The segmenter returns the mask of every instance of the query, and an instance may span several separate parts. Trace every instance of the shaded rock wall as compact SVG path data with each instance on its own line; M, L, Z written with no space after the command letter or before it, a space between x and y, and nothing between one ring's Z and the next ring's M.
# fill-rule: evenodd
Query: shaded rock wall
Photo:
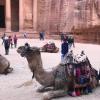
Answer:
M43 30L48 31L52 33L61 32L70 32L74 26L75 29L76 28L85 28L95 25L99 25L100 23L100 0L38 0L38 29L39 31Z
M83 28L87 27L85 28L96 25L100 25L100 0L76 0L75 7L75 21L76 19L75 24L76 24L75 27L78 28Z
M100 0L37 0L37 31L46 31L52 34L62 32L69 32L74 28L86 28L95 25L100 25ZM34 0L24 0L24 27L28 29L30 28L31 30L33 27L33 18L35 13L33 13L33 4Z
M24 28L30 29L33 28L33 14L34 16L33 11L33 0L24 0Z
M72 26L73 28L74 18L74 5L75 1L74 3L75 0L38 0L38 17L37 15L38 19L38 29L39 31L43 30L48 31L52 33L61 32L67 32L71 31Z
M5 1L4 0L0 0L0 5L5 5Z
M78 28L86 28L95 25L100 25L100 0L37 0L37 5L36 10L37 8L37 13L36 13L34 13L34 0L22 0L24 1L23 3L24 15L22 16L24 20L24 29L29 30L27 29L32 29L34 32L34 30L33 26L35 26L35 24L33 23L37 22L36 24L37 29L35 31L45 31L51 34L62 32L68 32L72 31L73 27L77 29ZM4 1L0 0L0 5L4 5L5 3ZM16 19L16 14L11 14L14 15L12 19ZM14 12L13 9L11 13L20 13L17 11L18 12ZM37 17L36 20L38 21L34 21L34 19L36 17ZM14 9L16 9L13 6L11 7ZM16 2L12 2L15 4L16 4ZM35 14L37 15L34 17ZM14 26L13 23L12 26ZM20 11L20 6L19 9ZM18 24L17 27L19 24L18 22ZM19 21L18 19L17 21Z
M48 31L49 29L49 25L50 21L49 23L50 17L50 12L51 0L38 0L38 2L37 7L38 5L37 10L37 22L38 26L37 24L37 30L40 31Z
M61 5L60 14L60 31L63 32L70 32L74 25L74 12L75 0L63 0L63 2L61 1L60 7Z

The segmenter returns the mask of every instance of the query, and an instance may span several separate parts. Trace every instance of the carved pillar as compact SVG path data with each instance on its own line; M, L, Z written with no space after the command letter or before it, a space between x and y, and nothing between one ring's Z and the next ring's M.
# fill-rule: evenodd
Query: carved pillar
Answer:
M33 0L33 31L36 32L37 30L37 0Z
M25 0L19 0L19 31L23 31L24 27L24 2L23 1Z
M61 15L60 19L61 17L60 22L60 31L63 32L71 32L72 27L73 29L74 23L74 14L75 4L75 0L61 0Z
M9 32L11 31L11 0L6 0L6 31Z
M48 14L47 12L48 18L47 16L48 22L48 34L52 33L49 31L51 31L50 28L51 16L51 6L52 0L49 0L48 5L48 12L47 10Z

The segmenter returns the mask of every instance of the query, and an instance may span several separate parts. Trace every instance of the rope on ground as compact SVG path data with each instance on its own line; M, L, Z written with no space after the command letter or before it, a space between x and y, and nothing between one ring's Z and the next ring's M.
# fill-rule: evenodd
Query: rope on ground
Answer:
M25 82L17 86L16 87L16 88L20 88L24 86L25 88L25 86L29 86L32 85L33 81L32 79L30 80Z

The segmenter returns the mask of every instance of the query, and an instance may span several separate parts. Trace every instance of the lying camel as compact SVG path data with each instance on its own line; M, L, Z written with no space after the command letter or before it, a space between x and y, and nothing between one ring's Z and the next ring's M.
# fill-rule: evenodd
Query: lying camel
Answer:
M42 47L40 48L41 52L46 52L53 53L57 53L59 50L58 46L57 48L55 44L56 43L48 43L46 44Z
M29 67L33 74L33 78L34 76L38 82L43 86L37 90L39 91L37 92L43 92L49 89L49 87L53 87L52 90L53 91L49 91L45 94L44 95L44 100L52 100L50 99L55 98L65 96L67 95L67 91L72 88L73 88L74 84L74 79L73 72L70 73L70 75L66 69L66 73L64 73L64 71L65 65L61 64L57 65L52 71L48 72L43 69L43 66L41 56L40 49L36 47L30 47L29 44L25 44L27 45L21 46L17 49L17 51L22 57L26 57L27 61L28 61ZM63 74L67 74L65 75L67 79L63 78L65 77L61 78L59 77Z
M13 70L13 68L10 68L10 63L6 58L1 55L0 56L0 74L5 74L5 75L12 72Z

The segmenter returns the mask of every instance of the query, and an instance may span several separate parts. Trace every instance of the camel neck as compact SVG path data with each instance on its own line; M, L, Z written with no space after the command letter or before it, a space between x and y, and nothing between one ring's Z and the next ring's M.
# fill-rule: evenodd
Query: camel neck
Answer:
M35 55L31 55L31 56L26 57L30 68L33 68L30 70L38 71L42 71L43 72L44 71L43 68L41 57L41 55L39 56Z
M50 85L51 84L51 80L48 81L48 77L50 77L51 79L52 75L52 74L49 73L44 70L43 67L42 62L41 55L32 55L34 56L30 55L32 56L26 57L30 68L32 72L33 70L34 72L34 76L38 82L42 85L46 85L44 84ZM49 81L50 81L50 82L49 83Z

